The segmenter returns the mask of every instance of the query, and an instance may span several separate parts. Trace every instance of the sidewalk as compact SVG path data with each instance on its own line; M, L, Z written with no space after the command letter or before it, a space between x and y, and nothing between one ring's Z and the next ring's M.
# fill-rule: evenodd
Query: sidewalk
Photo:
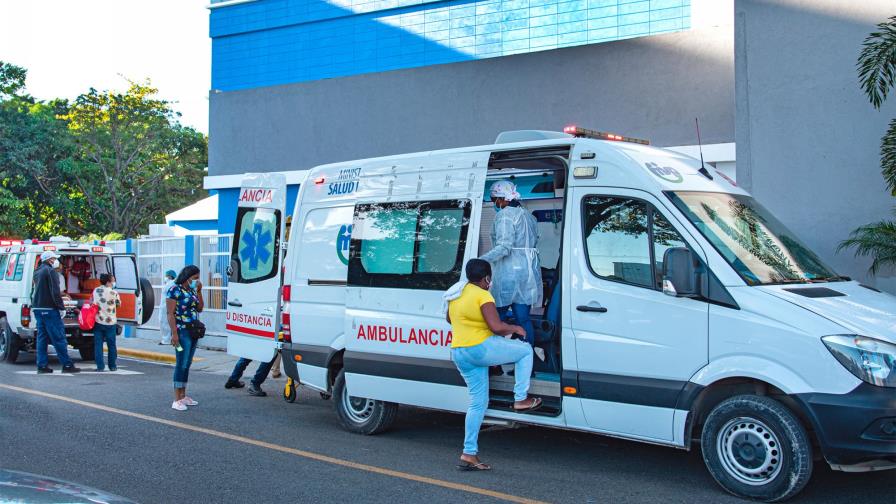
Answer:
M174 348L170 345L159 345L158 340L135 337L129 338L120 337L116 339L119 356L169 364L174 364L175 354ZM214 350L203 348L200 341L200 345L196 351L191 369L218 374L229 375L233 368L238 358L230 355L223 351ZM254 367L250 366L250 370L254 370Z

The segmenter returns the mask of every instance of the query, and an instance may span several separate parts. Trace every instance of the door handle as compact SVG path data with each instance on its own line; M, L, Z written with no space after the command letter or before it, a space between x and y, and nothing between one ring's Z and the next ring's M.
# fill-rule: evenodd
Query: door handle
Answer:
M242 307L243 306L241 302L238 300L231 300L233 301L228 301L228 306L238 307Z
M605 313L608 311L607 308L600 306L580 305L575 308L581 312L590 312Z

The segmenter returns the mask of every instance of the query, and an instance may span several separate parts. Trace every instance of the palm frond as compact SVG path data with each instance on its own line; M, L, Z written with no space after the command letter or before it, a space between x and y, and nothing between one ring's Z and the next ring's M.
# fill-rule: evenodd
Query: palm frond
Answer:
M875 275L883 266L896 266L896 220L887 221L885 220L859 227L851 233L850 237L839 244L837 251L854 248L856 257L874 257L868 273Z
M895 197L896 195L896 117L890 121L887 131L881 141L881 165L882 173L888 188Z
M884 23L877 24L878 31L872 32L865 40L857 64L859 71L859 78L864 91L875 108L879 108L886 98L889 91L896 83L896 16L892 16Z

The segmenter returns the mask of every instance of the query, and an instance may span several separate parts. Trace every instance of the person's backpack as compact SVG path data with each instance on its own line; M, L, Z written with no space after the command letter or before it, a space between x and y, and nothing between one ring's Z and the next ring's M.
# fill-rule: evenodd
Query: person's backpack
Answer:
M93 330L96 322L96 316L99 310L99 306L91 302L85 302L82 306L79 312L78 319L80 329L86 331Z

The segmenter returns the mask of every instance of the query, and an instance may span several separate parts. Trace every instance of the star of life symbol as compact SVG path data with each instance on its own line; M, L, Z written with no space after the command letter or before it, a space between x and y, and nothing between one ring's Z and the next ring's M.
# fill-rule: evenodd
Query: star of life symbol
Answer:
M240 252L240 258L243 262L248 264L250 270L258 270L259 262L266 263L270 260L272 253L269 249L273 241L273 238L270 230L263 230L262 223L255 223L252 229L246 229L243 233L241 239L243 246Z

